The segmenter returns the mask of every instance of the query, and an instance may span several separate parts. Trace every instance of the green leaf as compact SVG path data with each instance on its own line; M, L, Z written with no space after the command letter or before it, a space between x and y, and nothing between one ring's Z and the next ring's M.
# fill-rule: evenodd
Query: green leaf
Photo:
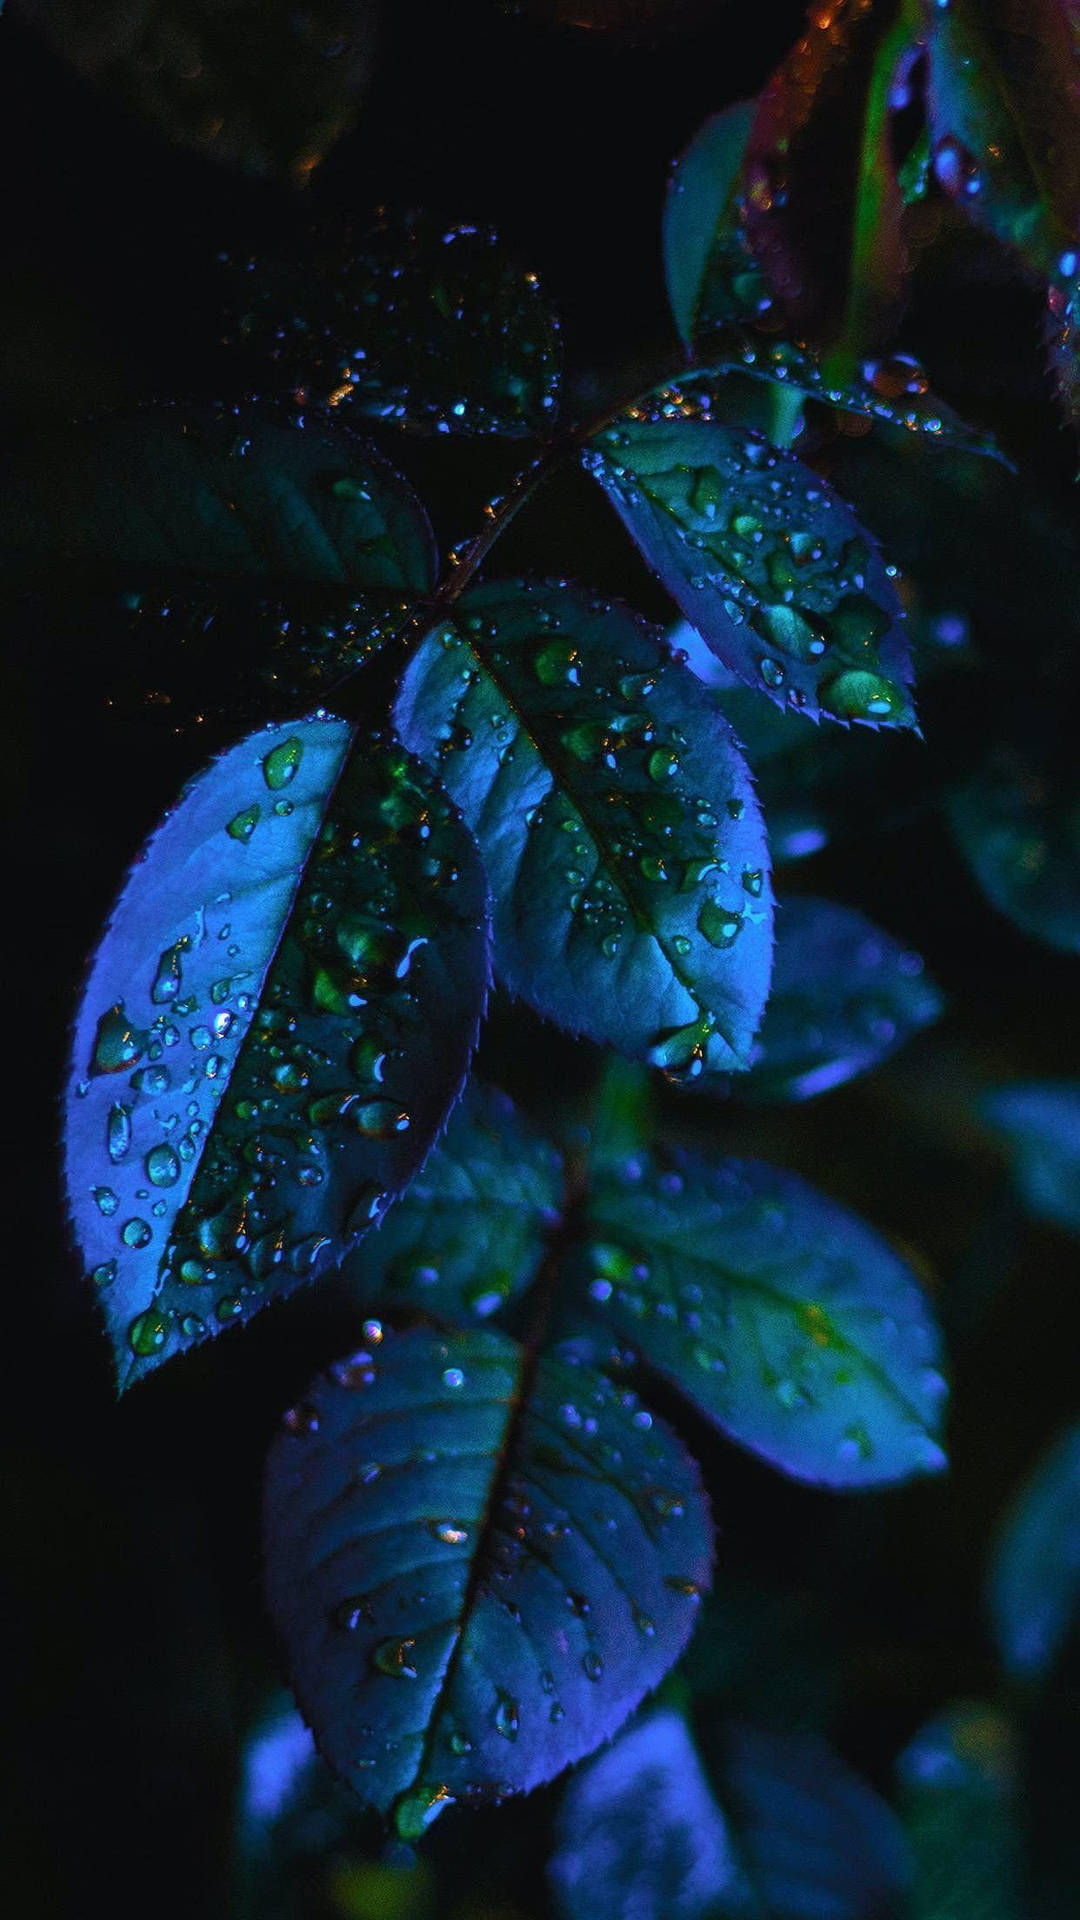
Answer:
M901 1755L897 1768L902 1791L902 1811L917 1869L909 1910L912 1920L1025 1920L1029 1910L1021 1892L1020 1812L1015 1774L1017 1763L1012 1730L1005 1716L993 1706L960 1702L924 1726Z
M431 776L395 742L320 716L249 736L198 776L141 852L121 894L91 968L76 1023L66 1116L66 1173L70 1212L85 1263L102 1303L122 1389L178 1351L203 1340L323 1271L374 1223L422 1162L464 1080L484 1003L488 970L486 887L473 841Z
M549 1779L611 1736L679 1655L692 1629L699 1594L709 1581L712 1530L695 1466L673 1435L600 1376L551 1355L532 1365L513 1341L486 1329L448 1334L419 1328L393 1333L332 1369L287 1416L267 1462L265 1528L269 1608L287 1649L297 1696L325 1757L368 1803L394 1812L401 1837L414 1840L449 1803L525 1791Z
M793 896L779 908L772 988L762 1027L754 1043L750 1071L738 1084L744 1098L767 1101L804 1100L840 1085L889 1057L908 1037L938 1018L942 1009L941 995L926 977L922 960L855 910L809 896Z
M348 229L324 227L314 234L303 259L244 260L231 269L236 333L276 372L283 395L423 433L540 436L553 426L558 403L560 360L557 324L543 298L536 275L507 260L493 232L469 226L447 227L416 214L357 237Z
M508 987L557 1023L681 1076L742 1065L765 1002L771 954L771 903L764 831L740 750L694 678L666 652L658 635L624 607L565 584L492 583L464 595L452 625L430 635L406 671L398 704L398 724L407 743L436 767L481 844L492 887L497 968Z
M1075 765L1064 755L1056 765L1039 764L1024 747L1002 749L949 797L948 817L959 851L988 900L1026 934L1061 952L1080 953L1080 796Z
M595 435L585 449L585 464L604 488L628 530L685 616L738 678L809 716L892 726L915 725L908 689L912 675L900 602L876 544L849 509L815 473L753 431L728 426L672 389Z
M1080 1080L1020 1082L992 1090L979 1101L983 1117L1004 1140L1012 1154L1014 1183L1027 1210L1035 1219L1046 1220L1080 1236Z
M563 1198L560 1155L528 1124L505 1095L472 1080L450 1121L447 1132L409 1188L379 1227L344 1264L343 1277L357 1297L365 1302L410 1303L455 1321L485 1318L532 1282L543 1258L549 1233L558 1221Z
M432 587L436 558L428 519L408 484L375 452L345 432L323 424L295 424L250 407L168 407L98 417L72 427L39 432L14 455L0 510L0 554L13 574L54 585L60 568L89 583L132 589L157 585L186 589L254 589L262 596L338 586L384 599Z
M871 1486L941 1469L946 1459L938 1440L945 1392L940 1338L924 1294L908 1267L859 1219L794 1176L759 1162L637 1155L615 1176L598 1180L586 1203L587 1242L571 1261L582 1299L595 1319L671 1383L729 1435L795 1477L832 1486Z
M995 1640L1006 1671L1016 1680L1046 1680L1071 1630L1080 1618L1080 1424L1072 1426L1056 1443L1029 1478L1011 1508L997 1543L988 1585L988 1605Z
M756 106L749 100L725 109L705 122L673 170L666 197L663 220L663 254L668 297L680 338L691 353L700 339L707 341L717 329L769 311L773 303L738 224L738 202L743 157Z
M372 72L378 12L372 0L311 0L301 9L283 0L98 0L89 8L79 0L20 0L20 11L39 25L59 52L83 75L105 86L173 142L257 175L283 175L301 186L352 122Z

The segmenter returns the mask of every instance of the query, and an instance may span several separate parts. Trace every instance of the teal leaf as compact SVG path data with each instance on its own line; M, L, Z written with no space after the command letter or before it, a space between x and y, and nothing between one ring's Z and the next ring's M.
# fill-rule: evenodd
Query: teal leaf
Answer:
M144 587L246 589L262 596L334 587L384 598L429 590L435 577L435 551L426 514L407 483L375 452L341 429L319 423L293 424L250 407L169 407L96 417L77 426L40 432L13 457L0 510L0 554L11 573L54 586L59 569L93 583L133 590Z
M729 730L687 670L667 654L658 635L625 608L566 584L492 583L465 593L453 623L428 637L405 673L398 704L398 725L407 744L433 764L479 840L492 885L496 967L508 987L557 1023L683 1077L742 1065L765 1003L771 955L771 901L764 830L744 762Z
M297 1697L325 1758L369 1804L394 1812L401 1837L414 1840L448 1804L530 1790L609 1738L682 1652L709 1577L712 1531L696 1468L675 1437L597 1374L553 1356L530 1363L515 1342L488 1329L449 1333L389 1332L316 1382L288 1415L268 1459L265 1505L267 1587L271 1614L285 1644Z
M663 255L668 298L680 338L691 353L699 339L730 323L768 312L773 303L739 226L738 207L742 163L756 103L747 100L725 109L705 122L674 167L668 188L663 217Z
M988 1605L994 1636L1004 1667L1013 1679L1038 1681L1046 1679L1080 1615L1080 1424L1070 1427L1039 1464L1012 1505L997 1543L988 1584Z
M1004 1140L1011 1153L1013 1180L1025 1207L1032 1216L1080 1235L1080 1081L1024 1081L992 1090L979 1102L984 1119Z
M684 1718L674 1710L662 1709L648 1715L621 1735L614 1744L571 1776L562 1800L554 1852L548 1869L559 1914L566 1920L654 1920L716 1920L722 1895L737 1888L738 1871L725 1821L716 1804Z
M987 899L1025 934L1066 954L1080 952L1080 789L1074 764L1045 765L1023 749L1003 749L951 794L947 814L960 853Z
M560 381L558 327L540 291L536 275L508 260L492 232L470 226L447 227L415 214L357 238L344 228L319 230L304 261L248 259L232 267L236 335L275 370L283 395L426 434L540 436L555 423Z
M943 1008L940 995L925 974L923 960L854 910L813 896L794 896L784 901L777 912L777 936L772 987L762 1026L753 1046L750 1071L739 1083L740 1094L754 1101L804 1100L840 1085L887 1059L907 1038L936 1019Z
M707 1162L688 1156L666 1159L637 1155L616 1175L596 1182L586 1207L586 1243L572 1259L582 1298L595 1320L658 1372L731 1437L794 1477L836 1487L881 1484L939 1470L946 1462L939 1440L945 1390L940 1337L922 1290L910 1270L865 1223L791 1174L754 1161Z
M899 598L876 544L842 500L812 471L753 431L729 426L669 389L590 439L584 462L604 488L635 542L689 622L739 679L808 716L879 726L914 726L909 690L912 672Z
M76 1022L66 1113L66 1176L70 1213L84 1261L103 1306L121 1387L328 1268L374 1222L422 1162L464 1080L486 994L488 963L485 885L474 843L431 776L396 743L318 716L249 736L198 776L149 841L132 869L93 961Z
M909 1909L911 1920L1026 1920L1029 1909L1022 1893L1021 1834L1016 1775L1018 1760L1013 1733L1006 1716L990 1705L964 1702L953 1706L921 1728L898 1760L902 1813L916 1867Z
M453 1320L468 1322L495 1313L534 1279L543 1258L549 1234L559 1220L563 1197L561 1159L554 1147L529 1125L506 1096L473 1080L452 1116L446 1132L403 1197L391 1209L379 1227L343 1264L343 1277L354 1294L364 1302L408 1303Z

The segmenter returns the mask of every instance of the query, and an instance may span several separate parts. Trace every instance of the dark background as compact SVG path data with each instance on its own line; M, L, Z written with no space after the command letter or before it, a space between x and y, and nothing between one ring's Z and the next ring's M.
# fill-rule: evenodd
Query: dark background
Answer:
M346 1316L328 1299L294 1300L115 1403L108 1356L64 1229L55 1148L67 1026L85 957L138 843L213 743L131 703L109 704L117 676L140 672L93 619L9 611L0 757L9 819L6 1017L8 1429L9 1548L19 1603L6 1648L15 1698L13 1915L228 1914L232 1804L242 1728L276 1667L259 1595L257 1516L260 1461L275 1418L315 1368L349 1340ZM169 148L128 112L75 77L16 16L0 22L0 177L5 183L0 300L0 398L9 430L132 398L233 392L238 373L222 347L218 252L286 251L309 212L416 206L493 225L540 278L560 316L575 378L662 366L674 353L659 259L659 218L669 163L707 113L757 89L798 30L798 5L702 6L685 30L640 43L549 26L478 1L426 8L401 0L387 9L376 72L358 120L299 207L294 195ZM771 1119L698 1108L696 1123L717 1142L772 1155L850 1201L912 1252L957 1324L953 1475L943 1482L853 1503L792 1486L704 1433L689 1433L706 1460L722 1531L720 1575L790 1596L844 1651L832 1725L843 1751L879 1785L920 1720L950 1698L995 1687L978 1589L990 1530L1017 1479L1075 1406L1075 1260L1059 1237L1022 1228L1004 1190L1001 1164L971 1119L971 1095L988 1079L1065 1069L1077 1036L1074 964L1028 944L980 902L933 819L883 838L867 831L812 861L804 883L862 907L921 950L951 1000L945 1024L872 1079ZM552 1794L493 1815L439 1825L443 1906L451 1920L539 1915ZM606 514L581 493L571 511L546 499L508 552L577 572L662 614L663 604ZM589 1083L597 1057L502 1011L487 1046L487 1067L539 1111ZM514 449L429 448L382 440L434 505L444 540L469 532L486 491L514 468ZM1016 365L998 400L1056 479L1063 455L1041 399L1022 293L981 334L985 361ZM1068 1844L1053 1810L1073 1791L1054 1760L1058 1730L1045 1720L1031 1734L1047 1793L1034 1817L1049 1853ZM954 310L925 339L947 378L977 387ZM307 1913L345 1914L316 1886ZM1053 613L1032 576L1032 618Z

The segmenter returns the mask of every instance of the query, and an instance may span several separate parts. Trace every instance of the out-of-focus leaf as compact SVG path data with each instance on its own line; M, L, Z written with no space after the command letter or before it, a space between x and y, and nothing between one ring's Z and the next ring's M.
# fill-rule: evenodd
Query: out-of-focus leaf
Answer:
M1070 1630L1080 1616L1080 1424L1069 1429L1044 1458L1024 1486L1008 1514L996 1548L988 1585L988 1605L995 1638L1005 1669L1017 1680L1045 1680Z
M610 1737L683 1650L710 1574L711 1525L694 1463L660 1421L638 1422L619 1392L599 1375L552 1356L532 1365L512 1340L484 1329L441 1336L417 1327L343 1361L289 1413L268 1461L265 1518L270 1609L286 1646L300 1704L327 1759L369 1804L394 1811L399 1834L415 1840L448 1803L526 1790L550 1778Z
M13 576L55 585L60 568L86 581L129 590L160 585L197 591L200 581L219 591L248 587L263 595L337 586L385 598L431 588L436 556L427 516L410 487L375 451L329 424L285 424L250 407L166 407L98 417L75 426L38 433L13 456L0 509L0 556Z
M559 388L558 327L540 292L537 276L506 259L493 232L468 226L445 228L415 214L360 237L342 229L320 230L305 261L248 259L233 264L231 275L236 334L276 369L284 395L427 433L538 435L554 423Z
M739 1083L739 1093L752 1100L803 1100L836 1087L883 1061L914 1033L940 1016L942 998L926 976L922 960L853 909L810 896L793 896L779 906L772 986L763 1023L753 1046L750 1071Z
M1003 1136L1012 1153L1014 1182L1029 1213L1080 1235L1080 1081L1034 1081L997 1088L982 1098L981 1110L988 1123Z
M1080 788L1075 763L1037 764L1025 748L1004 748L950 795L947 814L959 850L989 902L1026 934L1065 953L1080 953Z
M889 340L902 306L908 262L901 226L902 202L891 141L891 118L897 98L903 95L903 69L916 51L921 22L910 0L845 0L812 13L806 32L763 87L748 140L743 177L743 217L750 246L795 330L838 347L842 357L859 359Z
M663 220L663 254L668 297L678 333L690 352L701 342L707 343L716 330L769 311L772 304L761 273L748 250L738 222L737 211L743 156L756 105L751 100L728 108L706 121L675 165L668 187Z
M792 455L773 448L761 434L725 424L669 389L594 436L584 452L585 464L604 488L631 535L685 616L738 678L807 715L879 726L914 726L909 690L912 672L899 599L876 543L832 489Z
M310 0L300 9L283 0L93 0L19 0L20 11L42 28L58 51L83 75L106 86L170 140L256 174L282 174L301 186L352 122L373 70L378 18L377 0Z
M823 1733L832 1722L844 1690L844 1660L832 1603L796 1584L776 1585L742 1577L725 1565L723 1577L704 1604L695 1634L679 1671L690 1692L699 1726L719 1729L733 1716L800 1733Z
M530 1283L540 1266L551 1229L557 1223L563 1198L560 1156L552 1145L526 1123L506 1095L472 1081L453 1115L445 1135L407 1191L379 1227L344 1264L343 1277L362 1301L408 1302L459 1321L487 1317Z
M76 1024L66 1112L66 1177L71 1220L106 1317L121 1387L321 1272L374 1223L422 1162L464 1080L487 990L486 886L474 843L435 781L396 742L355 732L341 720L317 717L250 736L199 775L142 851L121 894L91 968Z
M733 1438L795 1477L838 1487L880 1484L940 1469L946 1462L939 1440L945 1392L940 1337L927 1301L911 1271L867 1225L793 1175L754 1161L708 1162L680 1154L669 1161L638 1155L619 1172L597 1179L586 1206L587 1242L571 1261L587 1310Z
M437 769L481 843L492 887L497 967L508 987L558 1023L682 1077L742 1064L765 1002L771 957L771 905L764 831L744 762L724 722L686 669L670 659L658 635L622 605L603 602L571 585L493 582L464 594L452 625L430 635L405 672L397 717L404 739Z
M990 1705L960 1702L922 1728L898 1761L904 1822L916 1864L909 1911L913 1920L1027 1920L1028 1909L1021 1893L1021 1853L1012 1728L1004 1715Z
M548 1866L559 1912L568 1920L685 1920L715 1920L723 1894L734 1889L740 1876L725 1821L714 1799L684 1718L670 1709L650 1713L570 1779L561 1804L555 1851Z

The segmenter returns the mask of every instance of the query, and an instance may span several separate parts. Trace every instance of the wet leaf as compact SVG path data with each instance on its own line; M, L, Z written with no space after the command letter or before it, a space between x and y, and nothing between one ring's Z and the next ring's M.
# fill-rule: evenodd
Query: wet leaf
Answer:
M1024 1081L992 1090L979 1102L983 1116L1004 1139L1011 1152L1014 1183L1027 1210L1035 1219L1046 1220L1080 1236L1080 1081Z
M1080 795L1075 766L1063 757L1058 764L1036 762L1025 747L1001 750L950 796L947 815L960 853L990 903L1030 937L1066 953L1080 952Z
M615 1177L597 1181L587 1203L587 1243L572 1260L583 1298L594 1318L689 1398L698 1409L735 1439L794 1477L833 1486L868 1486L939 1470L946 1460L938 1439L945 1395L941 1343L928 1303L911 1271L868 1226L796 1176L751 1160L708 1163L696 1157L649 1158L639 1154Z
M485 998L488 964L485 885L474 844L440 789L397 743L323 716L251 735L200 774L143 849L121 894L91 968L76 1023L66 1111L66 1177L71 1219L112 1339L120 1388L326 1269L374 1223L422 1162L464 1079Z
M550 1231L559 1220L563 1197L561 1161L554 1147L527 1123L506 1095L472 1080L450 1121L446 1133L404 1195L381 1224L344 1263L343 1276L354 1293L364 1301L408 1302L435 1314L466 1322L493 1314L532 1281L543 1258Z
M730 107L706 121L676 164L669 183L663 218L663 255L668 298L680 337L690 353L707 343L718 330L768 312L773 303L760 270L751 255L737 216L744 149L754 117L755 103L749 100Z
M990 1705L960 1702L924 1726L901 1755L897 1768L902 1792L902 1810L916 1869L909 1910L913 1920L1024 1920L1029 1908L1021 1893L1021 1848L1014 1739L1007 1717Z
M899 599L875 542L840 498L795 456L773 448L762 434L724 424L672 389L593 437L585 452L585 464L604 488L628 530L686 618L739 679L807 715L879 726L914 726L909 690L912 672Z
M537 277L506 258L493 232L469 226L446 228L427 218L414 215L358 237L345 228L323 229L313 236L305 261L248 259L233 264L231 274L235 333L276 370L283 393L361 417L429 433L539 435L552 428L557 410L560 360L557 325L539 289Z
M915 1032L934 1021L943 1009L940 994L927 978L922 960L853 909L810 896L793 896L779 907L772 987L763 1023L754 1044L750 1071L739 1083L738 1092L751 1100L804 1100L840 1085L884 1061Z
M400 1836L415 1840L451 1802L527 1791L608 1739L683 1650L710 1574L711 1528L695 1466L659 1420L634 1418L633 1405L602 1377L552 1356L533 1366L509 1338L484 1329L441 1335L418 1328L393 1334L316 1381L286 1420L269 1456L265 1508L268 1595L272 1615L287 1648L297 1696L324 1755L367 1803L393 1811Z
M406 742L435 766L481 843L493 890L496 966L508 987L556 1022L682 1077L743 1063L767 993L771 948L771 904L764 832L744 763L732 736L691 675L668 655L658 635L620 604L601 603L576 586L494 582L464 595L454 625L429 636L404 676L397 717Z
M1075 1425L1062 1436L1036 1468L1013 1503L998 1540L989 1579L988 1604L995 1640L1006 1671L1016 1680L1046 1680L1080 1614L1080 1425Z
M282 174L301 186L353 120L373 69L378 9L372 0L311 0L301 9L280 0L99 0L89 8L77 0L20 0L20 11L40 26L60 53L83 75L105 86L173 142L258 175Z
M73 427L36 433L14 456L0 511L0 554L13 574L54 586L60 569L90 583L123 588L254 589L262 596L339 586L385 599L432 586L436 557L427 516L409 486L374 450L330 425L298 423L249 407L166 407L96 417Z
M684 1718L668 1708L649 1714L570 1779L561 1804L555 1851L548 1865L558 1911L567 1920L626 1920L626 1916L664 1916L664 1920L716 1920L722 1895L737 1888L738 1870L724 1818L716 1804Z

